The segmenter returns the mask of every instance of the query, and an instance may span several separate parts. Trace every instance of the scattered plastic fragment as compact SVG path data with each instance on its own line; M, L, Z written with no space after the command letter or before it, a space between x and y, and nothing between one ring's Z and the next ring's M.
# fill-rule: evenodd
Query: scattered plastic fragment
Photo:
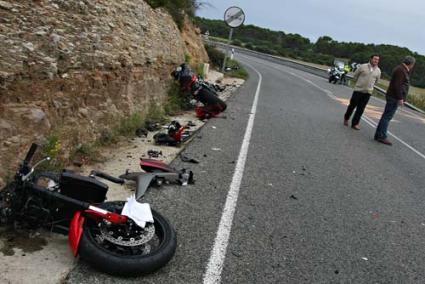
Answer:
M149 157L153 157L156 158L163 155L162 152L163 151L152 150L148 150L147 154L148 154Z
M148 134L148 130L147 130L144 128L137 128L135 132L136 136L143 138L146 138Z
M199 161L186 155L187 154L180 154L180 157L183 162L186 162L198 164L199 162Z

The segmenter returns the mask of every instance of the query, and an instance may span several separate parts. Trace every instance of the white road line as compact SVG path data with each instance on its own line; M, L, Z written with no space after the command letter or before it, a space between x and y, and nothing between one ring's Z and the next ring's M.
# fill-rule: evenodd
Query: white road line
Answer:
M203 284L216 284L221 282L221 274L223 267L230 235L234 214L236 208L238 196L243 175L250 141L256 112L262 79L262 76L252 65L246 64L258 74L259 80L245 133L235 170L227 197L214 244L203 280Z
M389 131L387 133L396 140L398 141L412 151L424 159L425 159L425 155L411 146L395 135ZM377 126L377 123L375 122L370 118L366 116L363 116L362 119L374 128L378 127Z
M377 127L377 123L376 123L370 118L365 115L364 115L360 118L363 120L373 128L376 128Z
M425 159L425 155L417 150L413 147L409 145L409 144L405 142L401 139L396 136L390 132L388 132L388 134L405 146L409 149L411 150L419 156L423 158L424 159Z

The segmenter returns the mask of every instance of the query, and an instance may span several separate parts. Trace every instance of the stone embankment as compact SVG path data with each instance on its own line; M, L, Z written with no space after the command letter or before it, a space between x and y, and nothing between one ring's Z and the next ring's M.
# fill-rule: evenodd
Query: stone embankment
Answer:
M173 67L181 63L188 54L193 63L207 62L208 58L197 30L187 19L181 32L169 14L163 9L153 9L142 0L103 1L81 0L36 0L10 1L0 0L0 187L5 183L4 177L14 171L18 161L32 141L44 142L51 134L60 137L62 154L67 155L75 145L92 142L114 123L120 119L133 113L146 111L149 106L163 104L170 82L170 73Z

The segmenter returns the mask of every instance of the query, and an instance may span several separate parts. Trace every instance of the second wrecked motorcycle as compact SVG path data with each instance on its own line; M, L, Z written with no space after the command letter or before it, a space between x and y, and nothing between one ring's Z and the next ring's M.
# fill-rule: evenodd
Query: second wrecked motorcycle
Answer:
M217 96L217 94L213 88L207 84L195 74L194 74L186 64L180 64L171 74L174 79L179 82L180 86L183 91L189 92L196 100L201 102L204 106L198 106L196 109L196 116L201 119L209 118L214 117L224 111L227 107L226 103Z

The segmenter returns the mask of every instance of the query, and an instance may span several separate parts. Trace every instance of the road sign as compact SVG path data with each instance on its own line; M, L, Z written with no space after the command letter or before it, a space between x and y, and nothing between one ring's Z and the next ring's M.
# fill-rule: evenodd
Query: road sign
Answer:
M245 15L242 9L238 7L234 6L232 6L227 9L224 14L224 20L227 25L231 28L229 34L228 45L228 49L223 60L222 71L223 72L225 72L226 68L226 63L229 52L229 50L233 32L233 28L237 28L243 24L245 19ZM234 52L233 54L232 52L231 59L233 59Z
M238 7L234 6L232 6L227 9L224 14L224 20L227 25L232 28L234 28L238 27L242 25L245 19L245 15L242 9Z

